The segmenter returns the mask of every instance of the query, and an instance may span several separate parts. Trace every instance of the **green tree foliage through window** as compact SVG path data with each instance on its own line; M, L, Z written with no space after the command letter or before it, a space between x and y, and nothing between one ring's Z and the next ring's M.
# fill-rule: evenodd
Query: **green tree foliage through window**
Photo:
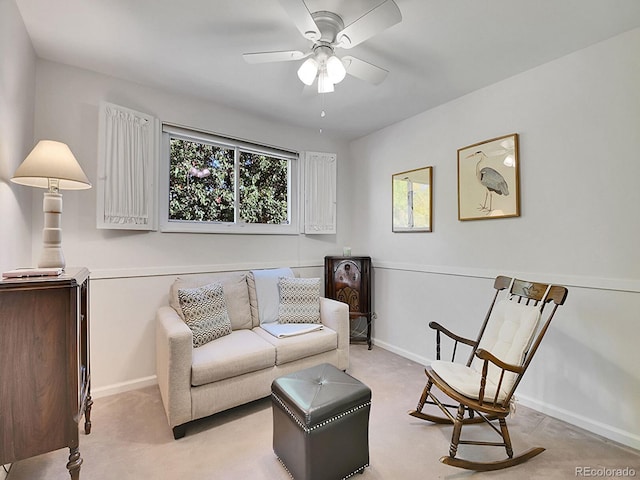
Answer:
M241 222L261 224L288 224L289 207L288 160L265 155L247 152L235 148L171 137L169 141L170 148L169 197L169 220L204 222ZM236 217L236 202L238 206L238 216ZM238 180L236 185L236 171L238 172ZM236 170L236 158L239 166Z
M170 139L169 216L172 220L234 222L234 150L175 138Z
M243 221L250 223L281 224L288 223L288 183L287 179L288 161L271 157L245 152L240 152L240 215Z

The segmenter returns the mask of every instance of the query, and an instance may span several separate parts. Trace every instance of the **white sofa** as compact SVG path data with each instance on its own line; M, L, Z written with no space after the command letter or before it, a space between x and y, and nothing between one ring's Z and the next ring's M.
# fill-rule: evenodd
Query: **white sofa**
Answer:
M189 276L177 279L171 287L169 306L163 306L157 311L156 346L157 378L168 421L176 439L185 436L187 423L269 395L272 381L282 375L322 363L330 363L345 371L349 364L349 317L347 304L320 297L320 320L323 326L321 330L285 338L277 338L260 327L260 316L254 276L252 271ZM193 347L192 332L183 319L177 290L202 286L216 281L222 284L232 332L196 348Z

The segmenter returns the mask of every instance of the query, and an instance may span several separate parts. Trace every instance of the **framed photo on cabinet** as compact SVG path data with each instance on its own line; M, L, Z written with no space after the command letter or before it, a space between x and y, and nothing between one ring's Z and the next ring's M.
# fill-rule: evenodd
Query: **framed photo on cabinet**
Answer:
M432 166L421 168L398 173L392 175L392 209L393 213L392 232L432 232Z
M519 185L519 168L518 133L488 140L458 149L458 212L459 220L473 220L512 217L520 216Z

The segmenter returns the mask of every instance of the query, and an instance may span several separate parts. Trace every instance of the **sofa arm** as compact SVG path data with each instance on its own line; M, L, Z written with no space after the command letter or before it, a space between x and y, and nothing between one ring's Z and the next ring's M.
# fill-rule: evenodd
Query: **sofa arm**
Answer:
M338 351L340 352L341 364L338 368L347 369L349 364L349 354L350 330L349 309L348 304L324 297L320 297L320 319L322 324L337 332L338 338Z
M164 306L157 310L156 319L156 364L157 378L165 410L169 424L172 428L192 420L191 405L191 375L193 340L191 331L173 308L168 306Z

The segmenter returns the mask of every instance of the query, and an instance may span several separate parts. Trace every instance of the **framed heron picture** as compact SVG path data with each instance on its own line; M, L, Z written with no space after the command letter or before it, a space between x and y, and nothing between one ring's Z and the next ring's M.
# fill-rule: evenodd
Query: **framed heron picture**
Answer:
M432 167L430 166L398 173L392 175L392 208L393 212L392 227L392 232L432 232Z
M471 220L513 217L520 216L518 133L495 138L458 149L458 214L459 220Z

